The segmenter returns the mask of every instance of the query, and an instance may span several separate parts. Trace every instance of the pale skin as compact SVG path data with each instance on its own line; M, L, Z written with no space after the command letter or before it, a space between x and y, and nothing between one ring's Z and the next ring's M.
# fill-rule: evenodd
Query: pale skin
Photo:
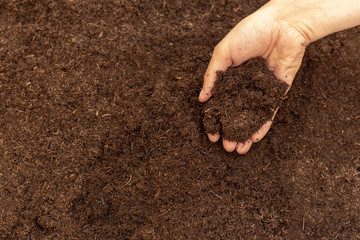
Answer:
M218 43L213 52L212 57L204 76L204 81L202 90L199 96L199 102L207 102L212 96L211 90L216 80L216 71L225 71L230 67L235 67L252 58L257 57L262 57L266 59L270 70L273 70L278 80L283 81L291 85L300 66L307 45L329 34L356 26L360 24L360 0L271 0L261 8L240 22ZM222 139L224 149L229 152L237 151L240 155L248 152L252 144L258 142L264 137L271 127L272 121L277 111L275 111L273 118L266 123L245 142L235 142ZM219 133L207 135L211 142L217 142L221 137Z

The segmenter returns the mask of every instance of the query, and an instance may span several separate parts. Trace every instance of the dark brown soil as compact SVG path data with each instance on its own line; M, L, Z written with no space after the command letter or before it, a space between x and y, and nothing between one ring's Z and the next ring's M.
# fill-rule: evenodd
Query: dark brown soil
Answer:
M289 85L276 79L275 74L268 69L265 59L260 58L256 58L246 62L237 68L231 68L226 72L217 71L217 80L212 91L214 97L205 104L203 121L206 132L212 134L219 133L227 140L239 142L244 142L266 122L272 119L275 111L279 108L281 103L285 96L286 91L289 87Z
M98 1L2 0L0 4L0 238L5 239L256 239L358 239L360 235L360 133L360 89L359 85L360 65L360 27L338 33L311 44L308 48L302 66L275 119L271 131L244 156L225 152L220 143L213 144L208 141L202 123L204 105L197 100L205 71L214 47L236 23L264 4L266 0L250 1L179 1L116 0Z

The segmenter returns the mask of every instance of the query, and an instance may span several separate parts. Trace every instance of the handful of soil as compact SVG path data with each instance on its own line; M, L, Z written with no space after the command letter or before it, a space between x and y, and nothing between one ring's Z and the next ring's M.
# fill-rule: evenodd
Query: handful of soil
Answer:
M289 85L276 79L275 74L268 69L265 59L261 58L255 58L244 63L236 68L230 68L225 72L217 71L217 80L212 91L214 97L206 103L203 111L204 115L203 121L206 133L214 134L218 132L227 140L239 142L244 142L267 121L271 119L275 111L281 104Z

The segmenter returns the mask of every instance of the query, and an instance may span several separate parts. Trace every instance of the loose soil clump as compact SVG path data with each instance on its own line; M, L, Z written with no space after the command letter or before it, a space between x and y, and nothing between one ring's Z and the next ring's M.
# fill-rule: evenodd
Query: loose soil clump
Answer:
M289 86L287 83L277 80L273 72L268 69L266 62L263 58L255 58L244 63L236 68L230 68L225 72L217 71L217 79L212 90L213 98L206 103L204 110L204 117L203 121L206 132L212 134L219 133L227 140L239 142L244 142L257 130L266 122L272 119L274 112L278 109Z

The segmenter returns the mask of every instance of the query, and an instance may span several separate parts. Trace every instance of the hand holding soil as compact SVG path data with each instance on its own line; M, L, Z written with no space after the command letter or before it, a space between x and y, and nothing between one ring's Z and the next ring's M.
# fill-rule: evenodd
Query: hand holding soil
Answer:
M214 135L220 133L226 141L243 142L248 140L251 136L257 130L264 124L271 121L275 113L279 107L285 95L289 85L284 82L277 80L273 73L268 68L264 59L260 58L256 58L250 60L238 67L230 69L226 72L217 71L217 80L213 89L213 98L205 104L203 121L206 133Z
M341 2L337 0L323 1L319 0L315 1L302 1L281 0L277 1L270 1L257 11L243 20L233 28L215 48L210 62L205 74L203 87L199 97L200 102L205 102L209 100L213 94L212 90L217 79L217 71L225 71L230 67L235 67L240 65L250 59L257 57L262 57L266 59L270 70L274 71L276 78L281 81L287 83L290 87L300 66L307 45L312 42L331 33L355 26L360 24L360 4L358 0L346 0ZM240 154L247 153L252 144L261 140L269 130L277 110L273 110L274 114L272 118L266 122L245 141L238 138L229 138L229 134L223 138L223 145L225 149L230 152L236 150ZM205 118L209 140L216 143L220 137L220 132L216 132L214 127L209 131L209 114ZM235 124L228 120L222 122L222 128L227 130L226 124ZM233 121L241 121L238 119L233 119ZM239 122L234 125L242 124ZM254 115L254 118L259 117Z

